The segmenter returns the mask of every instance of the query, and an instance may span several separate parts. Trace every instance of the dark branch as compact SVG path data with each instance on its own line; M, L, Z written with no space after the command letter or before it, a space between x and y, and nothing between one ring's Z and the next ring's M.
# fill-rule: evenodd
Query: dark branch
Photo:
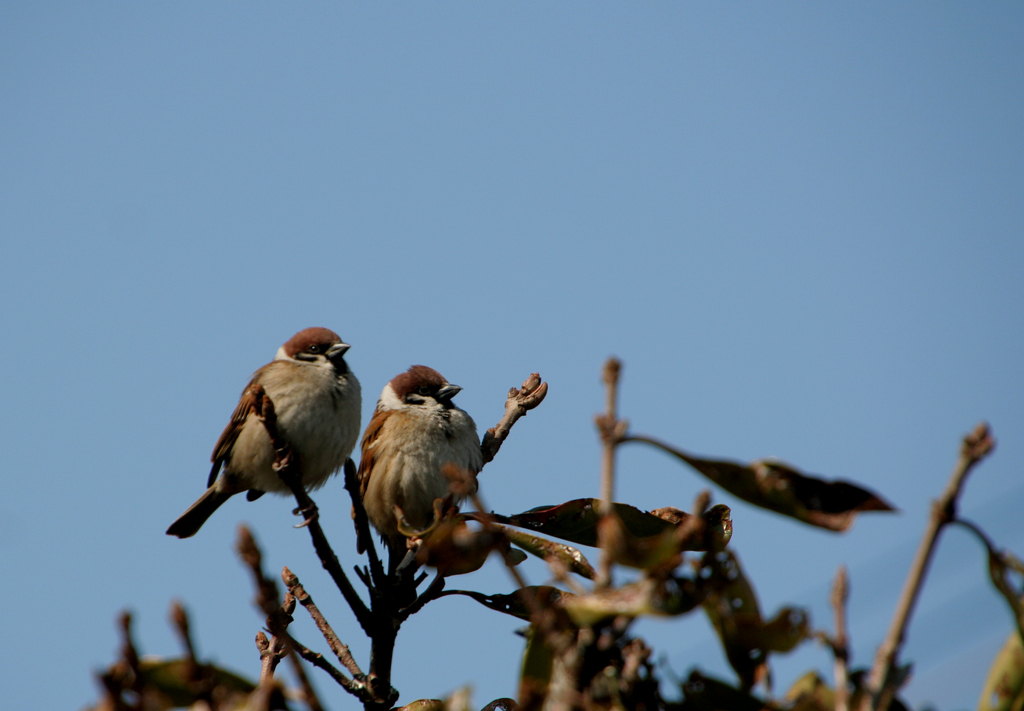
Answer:
M357 679L364 675L350 653L348 646L342 643L332 628L323 616L296 576L285 566L281 576L289 591L294 597L307 611L323 635L332 651L345 668Z
M301 484L300 464L297 457L292 457L289 444L281 438L276 426L276 414L272 400L256 385L257 415L264 424L276 453L275 468L284 483L289 487L296 499L299 511L308 515L304 525L308 528L314 547L323 567L329 573L356 617L365 634L373 636L374 622L369 610L352 585L341 566L317 520L316 506ZM346 464L346 473L350 463L350 459Z

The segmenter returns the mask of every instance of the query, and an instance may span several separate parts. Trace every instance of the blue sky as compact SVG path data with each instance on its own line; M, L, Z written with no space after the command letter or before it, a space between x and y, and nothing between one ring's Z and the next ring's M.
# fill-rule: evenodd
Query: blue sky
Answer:
M602 407L599 366L610 353L625 360L621 407L636 429L702 454L743 460L775 455L813 473L861 482L899 506L900 515L866 515L843 536L822 532L753 509L714 489L714 500L733 506L734 544L769 613L790 601L809 606L816 627L830 628L827 585L840 562L851 565L854 662L867 665L886 628L932 499L946 483L962 434L987 418L1000 444L968 482L961 509L1009 548L1023 554L1024 348L1024 8L1019 4L428 4L423 5L7 3L0 12L0 288L4 317L2 428L7 472L0 519L7 643L0 654L12 707L77 708L97 696L90 674L114 658L116 611L133 608L144 653L178 654L165 614L173 597L190 607L200 653L251 676L258 674L251 586L231 549L236 523L251 522L273 569L295 570L362 663L368 649L281 498L229 502L194 540L171 540L162 531L204 488L209 453L248 378L293 332L310 325L330 326L353 345L348 360L364 386L364 423L384 383L413 363L429 364L466 389L457 398L483 429L498 421L507 389L538 370L552 387L545 405L521 422L480 481L487 505L506 513L598 493L598 449L591 416ZM1010 630L1011 618L987 583L982 549L959 530L946 534L906 649L917 670L906 697L948 709L974 706L986 666ZM515 622L455 597L434 603L403 627L394 678L405 702L474 683L476 704L513 693L521 644ZM620 452L617 498L645 508L688 505L705 483L660 454L633 445ZM732 676L704 618L642 622L638 627L671 669ZM347 566L356 564L345 491L334 483L317 496L327 530ZM808 645L775 665L777 691L808 667L831 668L824 649ZM495 593L512 589L507 574L494 564L456 585ZM354 706L322 676L316 679L331 709ZM319 646L314 628L301 619L300 638Z

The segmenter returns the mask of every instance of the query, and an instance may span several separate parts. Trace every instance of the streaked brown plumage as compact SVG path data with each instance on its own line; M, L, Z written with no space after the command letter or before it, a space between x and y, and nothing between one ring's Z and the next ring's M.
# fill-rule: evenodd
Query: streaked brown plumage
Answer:
M433 500L449 495L449 481L441 469L449 463L474 475L483 467L483 460L475 424L470 416L450 401L462 388L451 384L435 370L418 364L392 379L383 390L374 414L363 436L360 463L358 473L363 504L370 522L387 542L394 560L405 550L405 539L398 530L394 507L399 507L410 525L417 529L426 528L433 520ZM359 541L360 552L365 549L367 542Z
M254 500L267 491L287 495L288 490L272 467L275 454L266 430L255 414L257 384L261 386L274 403L279 431L299 458L305 487L309 490L318 488L340 469L353 450L359 432L361 396L359 383L342 358L349 347L334 332L324 328L310 328L299 332L280 348L274 360L256 371L243 393L230 421L214 447L207 491L167 529L167 533L182 538L193 536L213 512L233 495L246 491L248 500Z

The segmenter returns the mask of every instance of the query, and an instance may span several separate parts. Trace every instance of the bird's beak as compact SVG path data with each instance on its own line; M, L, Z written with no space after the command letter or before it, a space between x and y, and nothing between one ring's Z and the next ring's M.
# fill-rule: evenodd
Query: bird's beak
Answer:
M326 357L329 359L342 356L351 346L345 343L337 343L329 348L326 353Z
M448 401L463 389L460 386L448 383L438 390L436 399L440 401Z

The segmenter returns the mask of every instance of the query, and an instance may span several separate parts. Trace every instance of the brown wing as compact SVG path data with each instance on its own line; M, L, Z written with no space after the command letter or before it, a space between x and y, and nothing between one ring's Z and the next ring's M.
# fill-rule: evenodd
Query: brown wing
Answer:
M364 433L361 443L360 463L357 472L357 478L359 482L360 497L364 499L368 487L374 462L374 455L370 450L382 432L389 411L383 411L377 410L374 414ZM372 543L364 539L357 526L357 550L360 554L366 551ZM355 512L353 508L353 518L355 518Z
M387 411L376 411L365 431L361 443L360 463L357 472L357 476L360 486L360 495L365 496L369 481L375 455L370 451L372 446L380 435L387 419Z
M234 412L231 419L220 436L214 448L211 458L213 465L208 480L207 487L212 486L223 463L230 455L231 450L241 431L250 413L254 412L256 407L256 390L254 386L256 382L255 376L246 387Z

